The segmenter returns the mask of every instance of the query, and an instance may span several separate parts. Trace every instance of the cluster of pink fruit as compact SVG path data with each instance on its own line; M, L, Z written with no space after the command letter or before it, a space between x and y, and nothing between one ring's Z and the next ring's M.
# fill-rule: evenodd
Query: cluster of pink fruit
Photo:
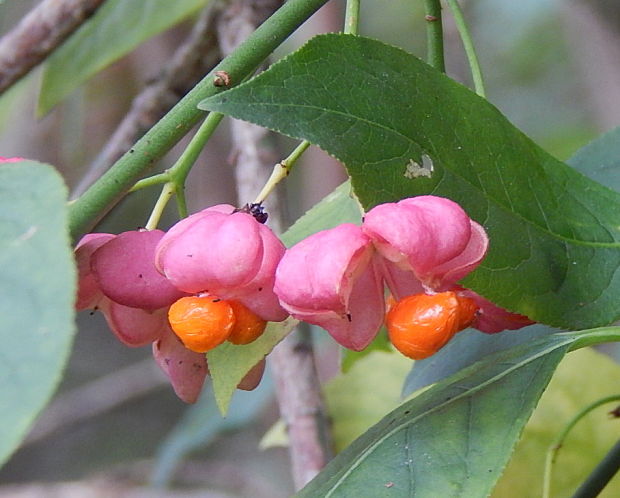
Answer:
M479 265L489 245L485 231L454 202L436 196L423 196L377 206L367 213L361 226L346 223L310 236L288 250L264 223L264 217L226 205L213 206L176 223L166 234L159 230L126 232L119 235L96 233L86 235L75 248L79 271L78 309L100 309L119 340L132 347L152 343L154 356L181 399L188 402L196 401L208 370L204 352L227 340L241 345L252 341L261 334L267 321L282 321L289 315L325 328L341 346L361 351L375 338L386 317L385 284L391 292L391 299L400 310L388 323L393 323L401 316L413 316L410 312L402 313L404 299L416 294L449 296L458 319L450 320L450 333L432 341L430 354L444 345L455 332L469 325L488 333L518 328L531 323L525 316L509 313L455 283ZM415 311L414 321L428 333L445 326L444 307L433 313ZM265 364L261 361L238 387L251 389L259 382ZM429 355L398 348L410 357L419 358Z

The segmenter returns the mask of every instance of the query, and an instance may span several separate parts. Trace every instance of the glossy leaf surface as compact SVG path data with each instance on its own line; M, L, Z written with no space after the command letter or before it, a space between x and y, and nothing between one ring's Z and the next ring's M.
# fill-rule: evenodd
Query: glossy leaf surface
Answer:
M620 196L552 157L513 126L495 107L410 54L377 41L352 35L321 35L246 84L203 101L200 107L229 114L319 145L346 165L357 196L366 209L383 202L429 193L453 199L487 229L491 242L487 258L463 283L502 306L527 315L533 319L557 327L578 329L610 323L620 317Z

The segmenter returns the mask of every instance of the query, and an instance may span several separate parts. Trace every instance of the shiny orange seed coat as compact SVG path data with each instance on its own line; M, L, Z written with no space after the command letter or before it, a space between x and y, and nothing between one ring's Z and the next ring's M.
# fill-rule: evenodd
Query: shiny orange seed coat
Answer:
M235 324L236 319L232 308L229 303L210 296L192 296L181 298L170 307L168 314L168 318L172 329L186 347L195 352L204 353L214 348L225 341L229 336Z
M449 291L436 294L417 294L408 296L391 306L386 318L386 325L391 342L401 353L410 358L417 360L429 357L440 349L459 331L467 327L473 322L477 308L473 300L459 296L453 292Z
M236 301L227 301L232 308L236 319L235 324L227 340L232 343L239 345L248 344L254 341L264 332L267 322L259 317L241 303Z

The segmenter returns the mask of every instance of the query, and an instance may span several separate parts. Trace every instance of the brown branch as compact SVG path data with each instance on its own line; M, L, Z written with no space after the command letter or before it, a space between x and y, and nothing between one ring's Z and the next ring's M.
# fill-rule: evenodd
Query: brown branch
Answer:
M314 361L313 349L309 330L305 327L300 326L274 349L269 356L276 385L276 390L281 416L287 429L293 479L296 490L301 489L320 472L329 460L333 457L330 424L321 394L320 384Z
M43 60L78 28L97 10L104 0L44 0L18 23L16 27L6 34L0 40L0 94L7 89Z
M78 197L119 158L130 149L137 140L161 118L221 60L214 27L222 9L221 2L213 2L204 11L185 43L176 50L161 76L157 80L150 84L133 100L131 108L97 157L91 164L72 193L73 198Z
M321 395L320 384L314 362L313 348L308 331L300 328L275 348L269 356L276 385L276 391L281 414L288 431L293 480L297 489L301 488L317 474L332 456L327 417ZM279 158L273 147L269 147L270 137L268 130L246 122L232 120L231 127L238 197L241 204L251 201L258 194ZM281 5L282 1L270 0L235 0L222 16L218 28L220 46L224 54L231 52L240 43L266 18ZM281 202L269 198L266 204L270 225L278 232L282 226Z

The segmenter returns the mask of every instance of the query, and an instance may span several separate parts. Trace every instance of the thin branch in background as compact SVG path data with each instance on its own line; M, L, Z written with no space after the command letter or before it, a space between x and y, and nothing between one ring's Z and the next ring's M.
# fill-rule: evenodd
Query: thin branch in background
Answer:
M214 28L216 21L222 10L222 3L214 2L204 10L186 42L177 49L162 75L154 82L150 84L134 99L130 110L97 157L91 164L72 193L73 198L78 197L117 160L132 147L135 142L162 117L222 59L218 46Z
M601 461L573 495L573 498L593 498L597 497L610 481L617 473L620 468L620 439Z
M77 423L107 412L129 401L168 385L168 381L151 358L142 361L120 369L102 377L59 395L54 400L38 420L22 446L35 443L64 428L73 426Z
M0 93L5 91L33 68L41 62L91 16L95 13L104 0L44 0L21 20L15 27L0 39Z
M315 365L311 336L308 327L300 326L274 349L270 356L280 411L287 430L292 468L293 479L296 490L301 489L316 476L333 456L330 424L321 394L320 385Z
M296 489L300 489L318 473L332 456L328 420L321 395L320 384L314 361L313 347L307 329L298 328L273 350L269 357L276 385L276 392L281 415L287 427L293 478ZM269 143L269 131L247 122L232 120L231 129L236 170L237 190L240 203L248 202L256 196L270 175L273 165L280 159ZM224 54L230 53L244 39L273 11L279 7L282 1L270 0L235 0L220 20L218 27L220 45ZM270 223L277 232L282 226L282 204L272 195L266 202Z

